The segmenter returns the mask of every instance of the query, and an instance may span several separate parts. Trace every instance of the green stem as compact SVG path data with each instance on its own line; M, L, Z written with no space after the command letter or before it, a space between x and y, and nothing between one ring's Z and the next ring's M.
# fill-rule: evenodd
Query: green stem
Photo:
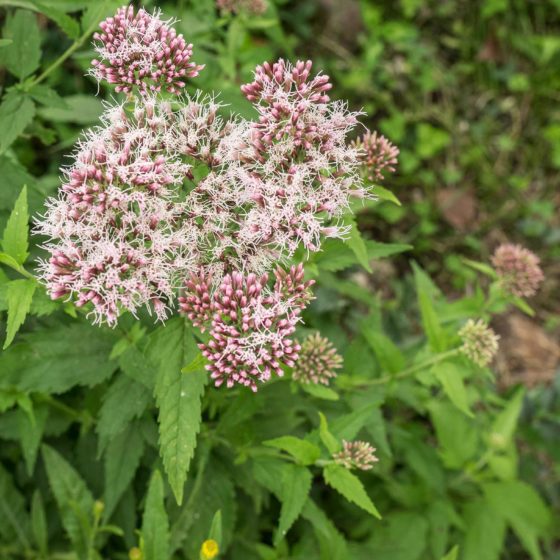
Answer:
M370 380L360 383L359 387L381 385L389 383L395 380L406 378L419 371L459 354L459 349L457 348L452 350L439 354L425 361L411 366L394 374L387 374L381 377Z

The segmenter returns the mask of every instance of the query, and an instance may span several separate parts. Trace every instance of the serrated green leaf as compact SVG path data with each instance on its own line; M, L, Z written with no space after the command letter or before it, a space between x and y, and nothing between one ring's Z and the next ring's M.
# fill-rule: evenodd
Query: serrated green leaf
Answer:
M0 518L2 521L0 524L0 536L2 536L4 542L15 542L25 549L30 549L30 523L26 509L26 501L14 484L12 477L0 463Z
M11 213L3 233L2 244L3 251L15 259L18 264L23 265L28 255L28 222L29 220L27 198L27 187L24 186L17 200Z
M326 466L323 471L323 475L326 483L338 492L348 500L375 517L381 519L379 512L367 494L359 478L343 467L335 464L331 464Z
M7 289L8 318L7 325L6 338L3 347L4 350L10 345L19 329L24 322L27 315L30 309L33 295L37 285L34 280L21 279L9 282Z
M0 107L0 128L2 131L0 138L0 154L4 153L32 121L35 114L35 105L29 96L23 94L11 93L5 96Z
M133 479L144 451L144 442L140 431L135 423L130 423L126 429L113 439L108 446L105 455L104 467L105 477L104 500L105 505L104 514L104 519L109 520L114 510L125 491Z
M160 451L168 478L178 504L182 503L184 485L195 447L201 419L201 399L206 382L206 375L203 369L196 368L188 373L181 373L182 369L199 359L199 351L195 341L183 318L178 318L167 323L161 337L157 350L161 360L155 390L156 401L159 411Z
M169 560L169 523L164 502L164 494L163 481L160 473L157 469L152 476L149 486L146 501L143 518L142 529L143 545L143 556L144 560Z
M275 547L285 537L288 531L299 516L304 506L311 488L312 476L309 470L301 466L287 464L284 467L283 472L281 496L281 510L279 524L275 539Z
M327 449L331 454L339 451L341 447L340 442L335 438L329 430L327 420L323 413L319 412L320 422L319 433L321 440Z
M70 326L53 325L49 328L22 335L19 342L0 354L0 369L6 382L22 391L29 391L51 393L61 393L77 385L92 386L108 378L116 368L115 364L108 361L107 357L114 342L114 332L100 329L87 324L74 323Z
M201 476L200 490L196 497L196 511L191 507L187 507L188 501L183 505L180 515L174 523L172 533L172 550L176 551L184 539L183 549L185 558L198 558L201 545L208 537L208 533L215 516L217 510L221 510L222 535L220 545L220 558L228 558L227 549L233 537L236 516L237 502L233 483L231 478L232 470L229 466L222 465L211 458Z
M121 374L111 385L103 397L103 403L99 411L98 420L96 430L99 436L99 454L103 452L110 441L123 432L135 418L139 418L144 412L152 399L150 392L146 387L127 376Z
M437 364L432 367L432 372L436 378L441 384L444 391L451 401L458 409L469 417L473 417L473 413L470 409L466 389L460 369L452 362L447 361Z
M30 11L22 9L17 9L12 16L8 18L4 27L3 37L14 41L2 51L2 59L7 69L15 76L22 80L31 74L39 67L41 54L40 45L40 39L41 35L37 22L37 18L35 14Z
M41 495L39 490L35 490L32 500L31 509L31 527L34 541L38 549L43 556L47 556L48 552L48 537L46 515Z
M398 198L389 190L379 185L376 185L369 189L371 193L381 200L392 202L398 206L402 206L402 205Z
M538 542L539 538L545 537L551 525L551 516L550 512L540 496L534 489L524 482L517 480L485 484L483 487L484 493L490 505L514 531L533 560L542 560L542 555Z
M280 437L262 442L265 445L286 451L292 455L301 465L312 465L320 457L321 451L317 446L305 440L292 436L284 436Z
M78 555L82 559L86 557L91 528L88 521L84 526L84 520L88 520L93 510L94 500L84 481L75 469L57 452L47 445L42 445L42 453L49 483L59 509L63 527L67 533Z

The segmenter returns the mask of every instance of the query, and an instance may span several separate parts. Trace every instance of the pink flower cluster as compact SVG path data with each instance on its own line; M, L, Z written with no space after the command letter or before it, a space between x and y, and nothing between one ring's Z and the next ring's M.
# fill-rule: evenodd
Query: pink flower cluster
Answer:
M397 158L399 154L399 149L390 142L383 136L369 130L352 144L360 151L360 158L364 170L369 181L380 181L384 179L384 173L391 172L395 172L397 162Z
M181 310L198 326L209 329L210 339L208 343L199 345L203 354L209 361L208 369L217 386L225 383L230 388L236 383L258 390L256 382L269 380L272 373L283 376L282 365L293 366L301 347L290 338L295 331L301 313L311 298L311 281L304 281L302 264L287 271L278 268L275 274L276 280L272 290L267 289L268 275L258 277L254 274L245 275L238 272L225 275L218 290L211 294L209 281L205 277L192 278L187 282L185 295L180 299Z
M492 258L492 262L503 286L505 290L515 296L522 297L530 297L536 294L544 278L543 272L540 267L540 260L537 255L519 245L509 244L502 244L496 250Z
M369 196L361 180L362 149L347 142L359 115L349 111L343 102L329 100L330 82L326 75L313 75L311 61L265 63L256 69L253 81L241 88L258 113L257 121L220 117L220 105L212 96L179 94L170 103L160 90L178 94L185 86L185 78L195 76L202 67L191 62L192 47L156 14L125 7L101 24L102 32L95 36L99 60L93 63L92 75L129 94L125 103L107 106L98 127L86 132L77 149L73 164L66 170L58 198L49 199L45 215L39 221L36 231L48 237L49 259L41 263L42 276L53 298L65 297L90 310L96 322L114 325L125 310L135 314L143 307L164 321L178 300L180 309L199 329L208 331L209 339L202 347L216 384L242 384L255 390L258 383L294 364L300 348L291 337L312 294L301 264L283 270L299 248L318 252L325 237L344 237L347 229L342 220L352 198ZM328 366L335 368L334 355L326 348ZM268 286L268 276L275 269L275 283Z
M197 76L204 66L190 61L192 54L192 44L187 44L183 36L179 34L166 22L161 20L158 13L152 15L141 8L136 14L133 6L124 6L118 10L115 16L107 19L100 24L102 32L94 35L96 40L95 49L99 56L99 60L92 60L92 75L99 81L103 80L116 85L116 91L130 93L135 86L142 93L149 91L159 91L163 88L170 93L178 93L186 84L185 80Z

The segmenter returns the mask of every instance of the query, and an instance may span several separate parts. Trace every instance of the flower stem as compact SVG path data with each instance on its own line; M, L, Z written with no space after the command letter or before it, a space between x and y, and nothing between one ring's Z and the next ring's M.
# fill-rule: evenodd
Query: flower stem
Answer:
M99 23L96 17L94 20L82 35L74 41L74 43L41 74L31 82L29 86L30 88L42 82L56 69L71 56L76 51L83 45L86 40L93 32ZM107 0L103 3L104 7L107 3Z
M386 374L380 377L359 383L359 387L381 385L389 383L395 380L406 378L419 371L427 367L434 365L451 357L458 355L459 349L458 348L439 354L429 359L404 369L399 372L392 374Z

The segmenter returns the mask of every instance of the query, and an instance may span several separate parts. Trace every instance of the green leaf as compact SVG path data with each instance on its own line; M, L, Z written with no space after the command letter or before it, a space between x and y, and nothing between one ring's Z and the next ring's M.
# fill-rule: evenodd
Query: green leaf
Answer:
M96 430L99 436L99 454L104 451L108 443L127 428L135 418L140 418L153 398L146 387L125 375L119 375L105 393L103 399L103 403L99 411L98 420Z
M157 345L157 351L161 360L155 390L155 395L159 414L160 451L168 478L178 504L182 503L184 485L189 467L196 445L196 438L200 427L201 415L201 400L206 382L206 374L200 365L188 373L181 373L182 368L199 359L199 351L195 341L183 318L178 318L167 323Z
M222 517L221 510L217 510L213 518L209 533L208 538L213 540L217 542L219 547L223 546L222 545Z
M454 405L462 412L469 417L473 417L473 413L470 409L466 390L460 369L452 362L446 361L432 366L432 372L436 378L441 384L444 391Z
M88 520L93 510L94 500L85 483L76 470L57 452L47 445L42 445L42 453L45 464L48 480L59 509L63 527L67 533L78 555L82 560L86 556L91 528L88 522L84 526L84 519Z
M282 504L278 529L274 541L276 546L286 535L288 531L299 516L304 506L311 488L312 476L309 470L300 466L286 464L283 470L282 488L280 497Z
M464 539L461 545L461 556L462 560L499 560L505 537L506 527L505 523L502 517L496 513L484 499L478 499L475 501L469 502L463 512L466 531Z
M493 444L500 448L505 448L512 442L523 403L525 392L524 388L519 388L501 412L496 417L493 423L490 436Z
M313 527L321 548L321 560L347 560L351 557L349 553L346 541L329 518L326 515L315 503L310 497L308 499L301 513L302 517L309 521Z
M402 205L398 198L389 190L379 185L376 185L369 189L371 193L375 195L378 199L391 202L398 206L402 206Z
M376 525L368 549L368 560L420 560L426 558L433 558L425 552L428 529L428 524L424 516L418 513L397 511L388 516L385 522Z
M2 60L9 71L21 80L33 73L39 66L41 57L40 42L41 35L37 22L37 18L35 14L27 10L19 9L8 19L4 27L4 38L13 40L12 44L2 50Z
M49 409L45 406L38 406L32 412L32 416L27 412L20 410L18 416L20 439L27 471L30 477L33 475L37 455L49 413Z
M319 433L321 440L327 449L331 454L338 452L340 450L341 446L340 442L335 438L329 430L327 420L325 416L319 411L320 423Z
M17 489L13 482L12 477L0 463L0 518L2 521L0 524L0 534L3 538L3 542L13 542L24 549L30 549L30 526L28 515L26 509L26 502L24 498Z
M458 546L454 546L442 559L443 560L457 560L458 556L459 549Z
M34 280L21 279L9 282L7 286L7 293L8 315L6 338L3 347L4 350L10 345L19 329L24 322L27 315L30 309L33 296L37 285Z
M454 469L460 468L476 456L479 444L479 434L473 422L466 418L464 414L448 402L433 401L429 407L433 424L435 428L442 458L446 467Z
M78 22L63 12L55 8L51 5L46 5L37 0L33 0L33 3L40 12L56 23L67 36L72 39L78 39L80 35L80 26Z
M323 385L318 385L309 383L311 384L300 384L299 387L304 391L310 395L317 398L325 400L334 401L338 401L340 398L337 392L330 388Z
M66 109L69 107L61 96L53 89L43 84L36 84L28 91L29 95L37 102L47 107L52 107L62 109Z
M461 261L468 266L488 276L493 279L497 279L498 276L495 270L488 264L470 260L471 259L462 258Z
M404 356L398 347L382 332L376 329L374 324L370 321L363 321L361 331L368 344L372 349L383 371L394 374L400 371L404 368L406 361Z
M368 250L365 241L362 236L355 221L354 217L347 217L345 220L345 224L351 228L346 242L356 256L358 262L367 272L371 273L372 271L369 261Z
M335 272L349 267L358 263L356 256L346 243L339 239L327 239L322 245L322 251L313 254L312 261L322 270ZM368 258L368 261L380 259L412 249L412 245L393 243L383 243L371 240L365 240Z
M413 262L414 275L418 301L422 319L422 323L432 351L437 352L443 352L446 348L446 339L445 334L440 324L437 314L433 305L434 289L432 282L423 270Z
M264 445L281 449L289 453L302 465L312 465L320 457L321 451L317 446L309 442L293 436L283 436L281 437L269 440L263 442Z
M27 193L27 187L24 186L17 200L11 213L3 233L2 246L4 252L14 258L18 264L23 265L28 256L28 224L29 218L28 214Z
M31 509L31 525L34 542L42 555L47 557L48 551L48 537L46 515L40 491L35 489L32 500Z
M5 381L23 391L29 391L51 393L62 393L77 385L92 386L103 381L112 374L116 366L106 359L114 342L114 333L94 327L88 324L74 323L70 326L53 325L49 328L22 335L21 341L0 354L0 370Z
M0 128L2 131L0 138L0 154L4 153L32 121L35 115L35 105L29 96L15 92L11 92L4 97L0 109Z
M82 94L77 94L62 98L66 108L52 106L44 107L39 109L39 115L45 119L53 122L72 123L87 125L97 123L100 115L103 111L103 106L100 100L94 96Z
M134 423L130 423L125 431L118 435L109 445L105 454L105 460L104 464L105 476L104 502L105 504L104 519L109 520L120 499L132 481L139 465L144 451L144 442L138 426Z
M551 516L550 512L537 492L526 483L518 480L490 483L483 486L484 493L490 505L513 530L533 560L542 560L542 555L539 547L538 540L547 534L551 526Z
M163 481L160 473L157 469L152 476L148 490L144 512L142 526L143 548L144 560L169 560L169 523L164 503L164 494Z
M331 464L326 466L323 471L324 478L327 484L336 490L350 502L355 504L376 518L381 519L379 512L367 494L359 478L343 467L335 464Z

